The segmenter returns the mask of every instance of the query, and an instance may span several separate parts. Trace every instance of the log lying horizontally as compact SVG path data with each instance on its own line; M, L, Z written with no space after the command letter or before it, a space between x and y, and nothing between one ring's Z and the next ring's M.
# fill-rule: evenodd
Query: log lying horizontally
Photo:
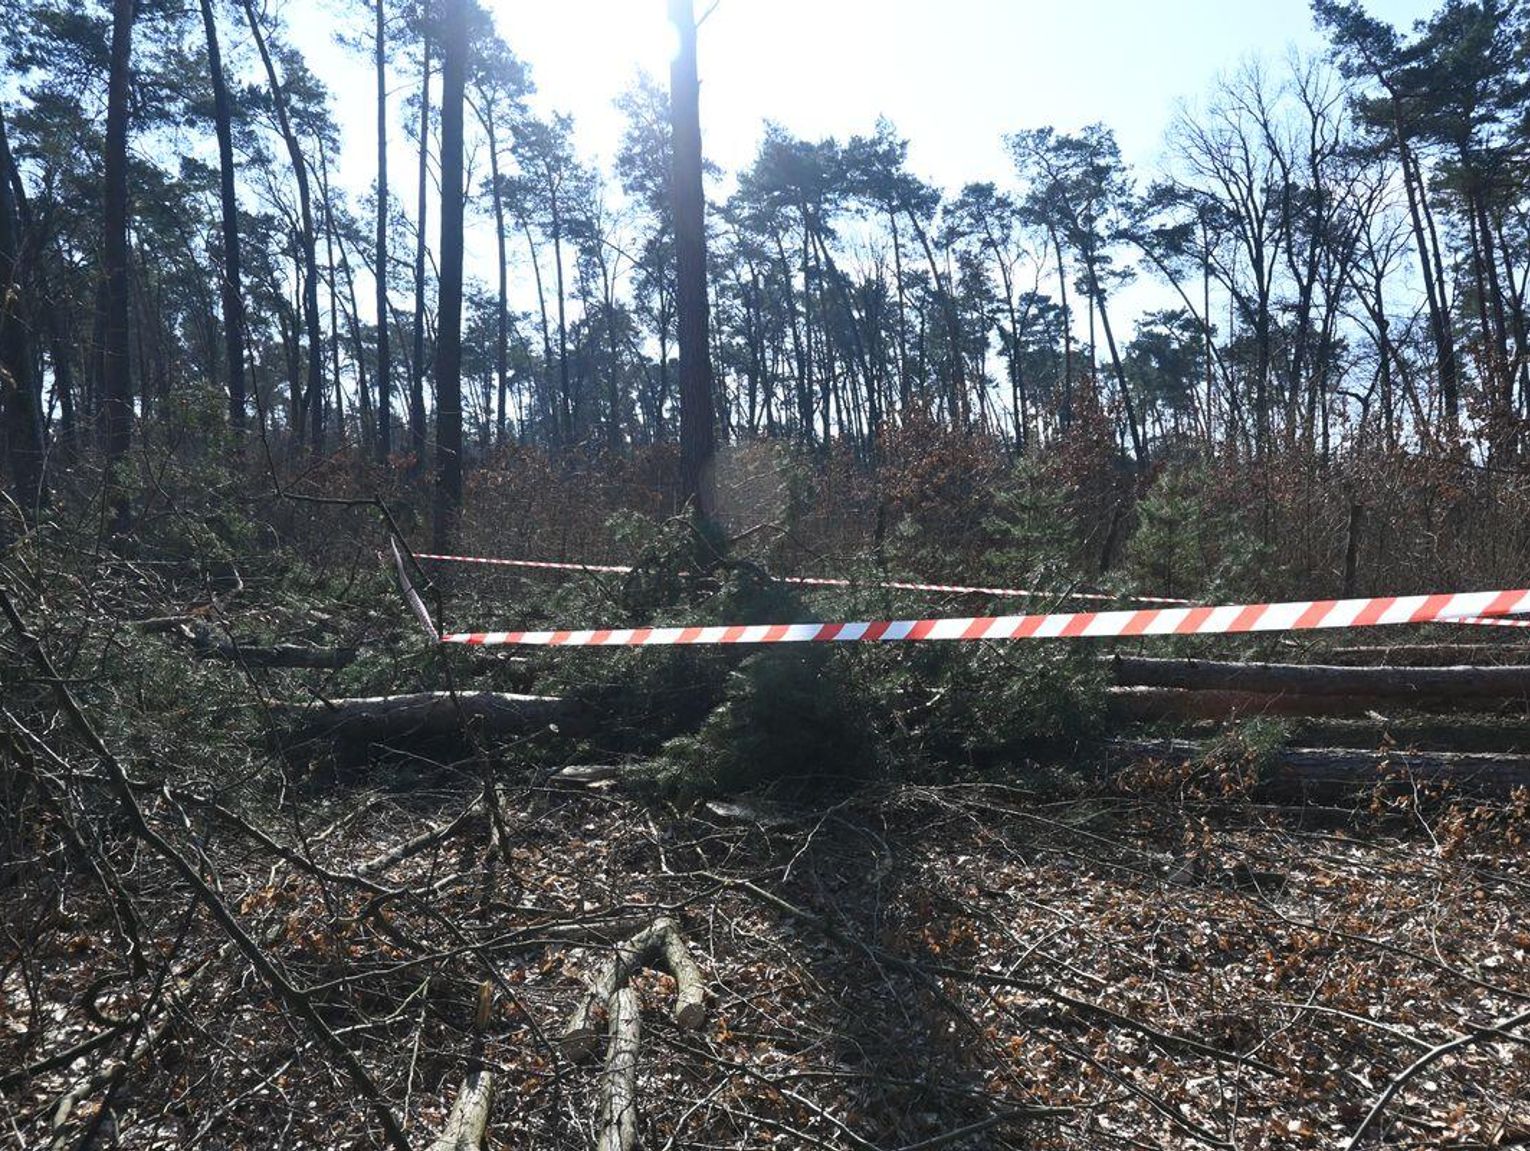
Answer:
M1353 667L1264 663L1247 663L1117 656L1110 661L1116 685L1121 686L1321 695L1351 695L1377 698L1442 697L1482 699L1530 699L1530 665L1427 667Z
M467 724L486 735L522 735L555 726L565 733L580 734L588 729L591 719L588 709L577 702L554 697L485 692L425 692L402 695L337 699L306 705L282 705L275 710L290 723L289 738L299 742L322 740L377 742L412 737L456 734Z
M1320 653L1322 663L1343 666L1417 666L1434 667L1467 665L1480 666L1530 662L1530 647L1514 639L1512 635L1503 642L1491 643L1445 643L1429 644L1411 643L1358 645L1329 649Z
M1284 748L1273 750L1263 762L1263 782L1290 785L1369 785L1395 777L1426 782L1451 782L1465 787L1496 791L1530 784L1530 755L1477 752L1434 752L1374 751L1332 748ZM1206 752L1206 746L1193 740L1127 740L1112 740L1109 747L1113 760L1136 763L1151 759L1184 762L1200 759Z
M1104 699L1110 716L1117 721L1147 723L1162 721L1227 720L1260 716L1351 717L1394 710L1398 702L1395 698L1370 696L1280 693L1149 687L1107 687ZM1461 710L1461 701L1421 697L1407 701L1407 707L1413 711Z
M1289 717L1334 718L1373 716L1394 717L1399 711L1450 716L1467 711L1519 706L1517 700L1508 698L1441 695L1363 695L1223 690L1197 690L1163 687L1107 687L1104 698L1111 718L1124 722L1142 722L1210 720L1223 721L1253 717Z

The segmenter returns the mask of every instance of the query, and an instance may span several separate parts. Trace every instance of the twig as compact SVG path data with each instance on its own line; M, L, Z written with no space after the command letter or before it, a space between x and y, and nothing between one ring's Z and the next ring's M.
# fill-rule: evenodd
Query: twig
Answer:
M1486 1027L1478 1029L1431 1048L1391 1080L1345 1144L1346 1151L1352 1151L1380 1117L1386 1107L1408 1082L1428 1067L1450 1053L1530 1022L1530 1009Z

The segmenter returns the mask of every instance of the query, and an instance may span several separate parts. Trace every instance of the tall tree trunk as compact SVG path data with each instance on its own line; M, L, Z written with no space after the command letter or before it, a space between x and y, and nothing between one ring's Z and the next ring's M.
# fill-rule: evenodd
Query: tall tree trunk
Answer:
M697 31L692 0L669 0L670 19L679 33L679 50L671 64L671 107L673 146L672 193L678 268L677 283L681 416L681 494L702 521L711 520L714 508L711 466L714 449L714 413L712 368L708 352L708 299L706 283L705 207L699 109L699 82L697 62Z
M390 310L388 296L388 218L389 204L387 158L388 119L387 114L386 37L384 0L375 0L375 31L374 60L376 77L377 165L377 193L375 270L377 377L377 437L379 457L385 460L392 452L390 333Z
M962 430L968 430L970 423L970 398L967 393L961 325L956 302L955 287L948 276L943 283L934 249L926 231L912 211L906 213L925 253L930 270L933 287L938 296L950 346L951 369L950 386L953 419Z
M887 209L893 244L894 270L897 304L897 336L900 418L906 419L911 403L911 386L908 369L906 298L900 235L897 222L896 206L889 204Z
M409 423L411 446L418 468L424 465L426 448L426 418L424 402L425 273L426 257L426 235L428 212L427 189L431 58L428 34L423 47L417 193L417 235L414 270L415 286L415 301L409 406Z
M330 323L330 340L337 440L343 445L346 438L344 399L341 370L340 336L338 327L339 291L335 253L335 229L333 215L333 204L327 171L327 156L321 140L318 145L320 160L320 191L324 216Z
M1394 139L1397 146L1416 249L1423 276L1445 412L1447 439L1453 443L1459 431L1459 394L1458 367L1444 285L1442 264L1431 228L1426 231L1424 212L1427 208L1427 190L1404 132L1398 98L1395 92L1392 96Z
M532 265L534 284L537 296L543 347L542 394L540 398L544 416L557 422L549 393L551 388L552 350L550 325L544 284L540 268L540 260L530 223L522 211L517 211L517 225L525 236ZM555 426L551 431L555 437L559 433ZM661 360L663 355L663 343L661 335Z
M1112 367L1124 403L1128 426L1139 471L1145 471L1149 461L1144 434L1138 423L1136 410L1107 311L1103 289L1099 281L1093 256L1086 256L1084 261L1092 297L1097 308L1111 359Z
M609 416L607 428L607 448L613 455L621 449L621 394L618 345L615 325L616 307L617 275L603 254L599 260L602 278L604 319L608 360L608 398Z
M558 174L548 168L545 173L548 182L554 251L556 300L558 333L559 375L558 413L560 442L565 445L572 443L574 436L570 370L567 341L566 291L562 253L562 240L563 222L559 197Z
M131 443L133 407L130 359L128 247L128 191L127 148L132 30L137 0L114 0L104 164L102 339L102 432L107 472L106 501L112 515L114 533L126 533L131 512L120 472Z
M345 278L350 308L347 315L355 358L363 443L370 445L377 443L378 428L366 371L366 349L361 329L359 308L352 270L346 250L344 234L336 236L340 254L340 268Z
M300 240L303 280L302 310L304 326L308 342L307 355L306 403L298 408L301 418L305 406L311 443L315 451L322 451L324 439L322 342L319 317L316 236L307 166L290 117L285 91L277 76L265 37L251 0L243 0L243 7L267 77L280 130L288 152L298 190L300 215Z
M1492 356L1495 379L1494 406L1502 423L1500 452L1511 459L1517 451L1518 432L1514 427L1514 367L1509 354L1508 332L1504 291L1498 269L1498 256L1492 227L1480 188L1472 198L1477 218L1476 232L1481 246L1481 263L1486 275L1486 293L1491 322Z
M440 265L435 369L437 430L434 544L444 551L454 539L462 502L461 336L463 288L463 246L464 186L463 155L465 84L469 46L467 0L444 0L442 58Z
M69 320L68 307L59 297L45 302L44 311L47 318L49 343L49 357L53 373L53 392L60 410L59 450L66 458L72 455L77 445L77 419L73 373L73 354L72 325Z
M237 439L242 437L246 416L244 325L239 231L229 93L223 68L214 12L210 0L199 0L206 38L214 100L214 116L220 163L220 198L224 264L221 291L230 423Z
M13 496L29 521L42 501L44 448L41 413L30 329L41 309L26 281L36 282L37 276L25 269L22 209L16 190L19 186L3 122L0 117L0 411L3 415L3 457L9 471Z
M1049 227L1049 233L1053 246L1058 272L1064 367L1059 414L1059 425L1064 431L1070 427L1072 416L1072 387L1073 383L1071 318L1068 301L1066 266L1058 232L1055 227Z
M502 446L506 436L506 411L508 386L508 273L507 234L503 192L493 111L486 103L483 122L488 138L492 203L495 222L497 250L497 303L495 360L497 383L497 409L495 419L495 443Z

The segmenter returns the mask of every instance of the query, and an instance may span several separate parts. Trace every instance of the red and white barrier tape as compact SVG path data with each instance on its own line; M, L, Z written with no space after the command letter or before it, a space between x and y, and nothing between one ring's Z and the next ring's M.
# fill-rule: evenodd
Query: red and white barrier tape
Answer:
M887 642L1005 640L1217 634L1352 628L1487 618L1530 612L1530 590L1504 591L1135 610L862 622L451 633L440 637L443 643L477 646L651 646L832 642Z
M866 581L866 586L902 590L954 594L973 594L1016 598L1045 597L1106 602L1118 602L1124 600L1171 605L1189 605L1191 601L1178 598L1129 594L1113 595L1104 593L1044 591L1040 590L896 581ZM415 553L417 559L526 569L626 574L634 570L629 566L510 559L426 553ZM789 577L774 577L780 582L796 585L846 587L855 586L855 580L824 577Z

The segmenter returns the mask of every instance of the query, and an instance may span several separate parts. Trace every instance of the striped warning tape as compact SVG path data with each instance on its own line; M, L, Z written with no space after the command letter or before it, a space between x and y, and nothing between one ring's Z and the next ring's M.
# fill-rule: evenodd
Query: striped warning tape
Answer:
M971 594L1018 598L1041 597L1107 602L1132 601L1170 605L1190 605L1192 601L1180 598L1129 594L1114 595L1105 593L1045 591L1041 590L897 581L865 581L865 586L902 590L952 594ZM415 553L417 559L435 561L541 570L626 574L634 569L629 566L512 559L428 553ZM783 583L805 586L843 587L855 586L856 582L842 577L774 577Z
M838 642L887 642L1005 640L1215 634L1351 628L1488 618L1530 612L1530 590L1520 590L1134 610L862 622L451 633L440 637L443 643L477 646L649 646Z

